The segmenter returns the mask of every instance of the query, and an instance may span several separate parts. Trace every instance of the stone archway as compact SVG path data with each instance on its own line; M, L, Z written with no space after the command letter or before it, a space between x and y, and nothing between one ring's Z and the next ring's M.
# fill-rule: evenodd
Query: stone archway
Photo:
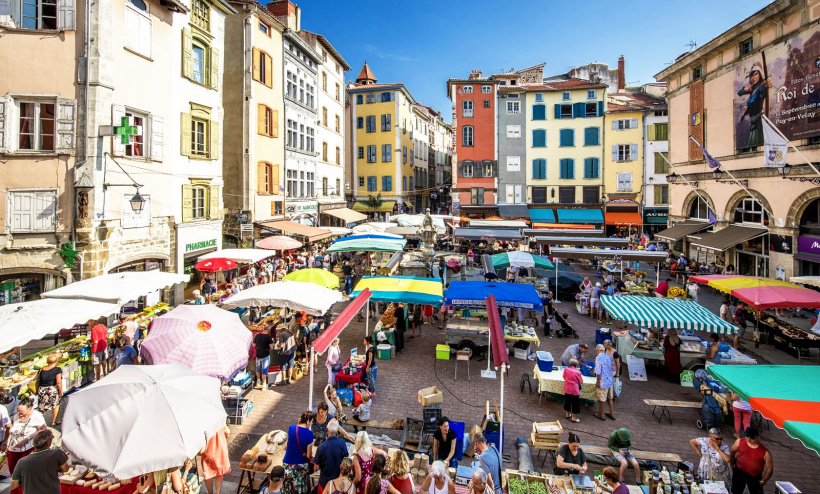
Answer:
M762 205L767 212L767 216L769 216L769 227L775 226L776 219L772 208L767 199L759 192L753 189L749 189L748 193L742 189L735 192L727 201L723 219L730 223L734 223L734 210L742 200L749 197L749 194Z
M711 198L708 193L701 189L697 189L690 192L685 199L681 211L681 215L685 218L689 218L689 213L693 203L700 197L706 200L708 206L713 212L715 209L714 202Z
M812 188L799 196L795 199L789 209L784 226L788 228L799 228L799 223L802 216L809 204L810 204L815 200L820 198L820 188Z

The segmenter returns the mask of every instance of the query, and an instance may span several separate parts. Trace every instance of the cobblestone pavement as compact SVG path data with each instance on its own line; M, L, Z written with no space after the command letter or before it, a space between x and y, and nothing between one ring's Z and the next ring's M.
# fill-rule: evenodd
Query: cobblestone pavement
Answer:
M619 426L631 430L635 449L676 453L692 463L698 460L687 441L706 434L695 425L700 413L700 409L677 409L672 411L673 424L657 422L651 415L651 408L642 401L647 398L687 400L700 400L696 391L666 382L664 368L648 368L648 382L624 382L623 394L615 402L617 419L603 422L592 416L593 407L582 407L581 422L576 424L563 420L562 405L550 397L539 403L539 395L520 390L522 375L532 373L533 362L511 359L511 368L505 382L505 431L504 452L512 455L512 461L505 464L505 468L518 468L516 438L529 436L533 421L560 420L566 430L578 433L583 443L605 447L610 432ZM488 365L486 360L471 360L471 380L467 380L466 368L460 366L458 380L453 379L454 361L435 360L435 345L444 342L444 333L434 325L425 325L422 338L408 339L406 349L394 359L379 362L376 396L371 417L381 420L410 417L421 418L421 410L417 400L417 390L434 385L444 392L443 413L451 419L466 422L467 428L481 422L485 400L500 400L500 381L480 377L480 370ZM308 404L309 379L307 377L292 385L254 393L255 406L245 423L232 428L234 470L229 479L235 481L238 477L238 460L244 450L263 434L274 429L283 429L292 424ZM816 454L772 425L762 431L762 441L773 452L775 473L772 480L790 480L807 493L817 477L816 470L820 465ZM579 315L570 303L559 304L560 312L569 314L569 320L580 334L580 339L542 338L540 349L561 355L567 345L579 342L594 343L594 333L599 324L588 317ZM353 322L340 336L343 355L356 345L360 348L365 324ZM327 380L326 368L321 364L315 375L314 395L317 400ZM707 306L714 305L720 296L705 292L702 302ZM722 428L727 441L733 440L731 423L724 423ZM771 347L761 345L761 353L782 354ZM535 460L536 470L547 471L551 469L549 460L542 470L540 460ZM389 431L388 435L399 439L400 431ZM798 361L782 353L790 364ZM760 357L761 364L769 361Z

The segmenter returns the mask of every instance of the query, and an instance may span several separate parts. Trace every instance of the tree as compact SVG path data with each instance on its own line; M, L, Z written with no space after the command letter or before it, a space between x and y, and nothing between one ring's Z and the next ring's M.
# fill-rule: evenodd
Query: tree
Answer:
M369 195L365 203L370 210L378 210L382 205L384 201L381 198L381 194L377 192L376 196Z

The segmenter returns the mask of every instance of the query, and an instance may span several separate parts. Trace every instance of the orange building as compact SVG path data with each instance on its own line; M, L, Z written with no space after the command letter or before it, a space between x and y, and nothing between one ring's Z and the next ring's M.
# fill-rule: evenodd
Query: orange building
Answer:
M472 71L468 79L449 79L447 85L448 96L454 103L453 123L455 148L453 162L457 164L452 176L453 213L478 218L498 215L496 202L498 167L497 156L497 127L496 97L498 81L482 77L481 71Z

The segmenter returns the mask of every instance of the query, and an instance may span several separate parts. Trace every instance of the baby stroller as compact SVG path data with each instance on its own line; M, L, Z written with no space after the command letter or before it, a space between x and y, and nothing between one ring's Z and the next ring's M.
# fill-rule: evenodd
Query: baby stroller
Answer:
M577 332L567 320L569 314L563 314L563 315L556 311L554 315L554 322L558 323L559 327L555 331L555 335L560 338L563 337L567 337L568 338L573 337L578 340L579 336Z
M719 428L721 408L719 404L712 394L712 390L707 383L709 379L705 370L700 369L695 372L693 383L696 388L700 390L702 397L701 417L697 422L697 426L702 429L708 430L714 427Z

